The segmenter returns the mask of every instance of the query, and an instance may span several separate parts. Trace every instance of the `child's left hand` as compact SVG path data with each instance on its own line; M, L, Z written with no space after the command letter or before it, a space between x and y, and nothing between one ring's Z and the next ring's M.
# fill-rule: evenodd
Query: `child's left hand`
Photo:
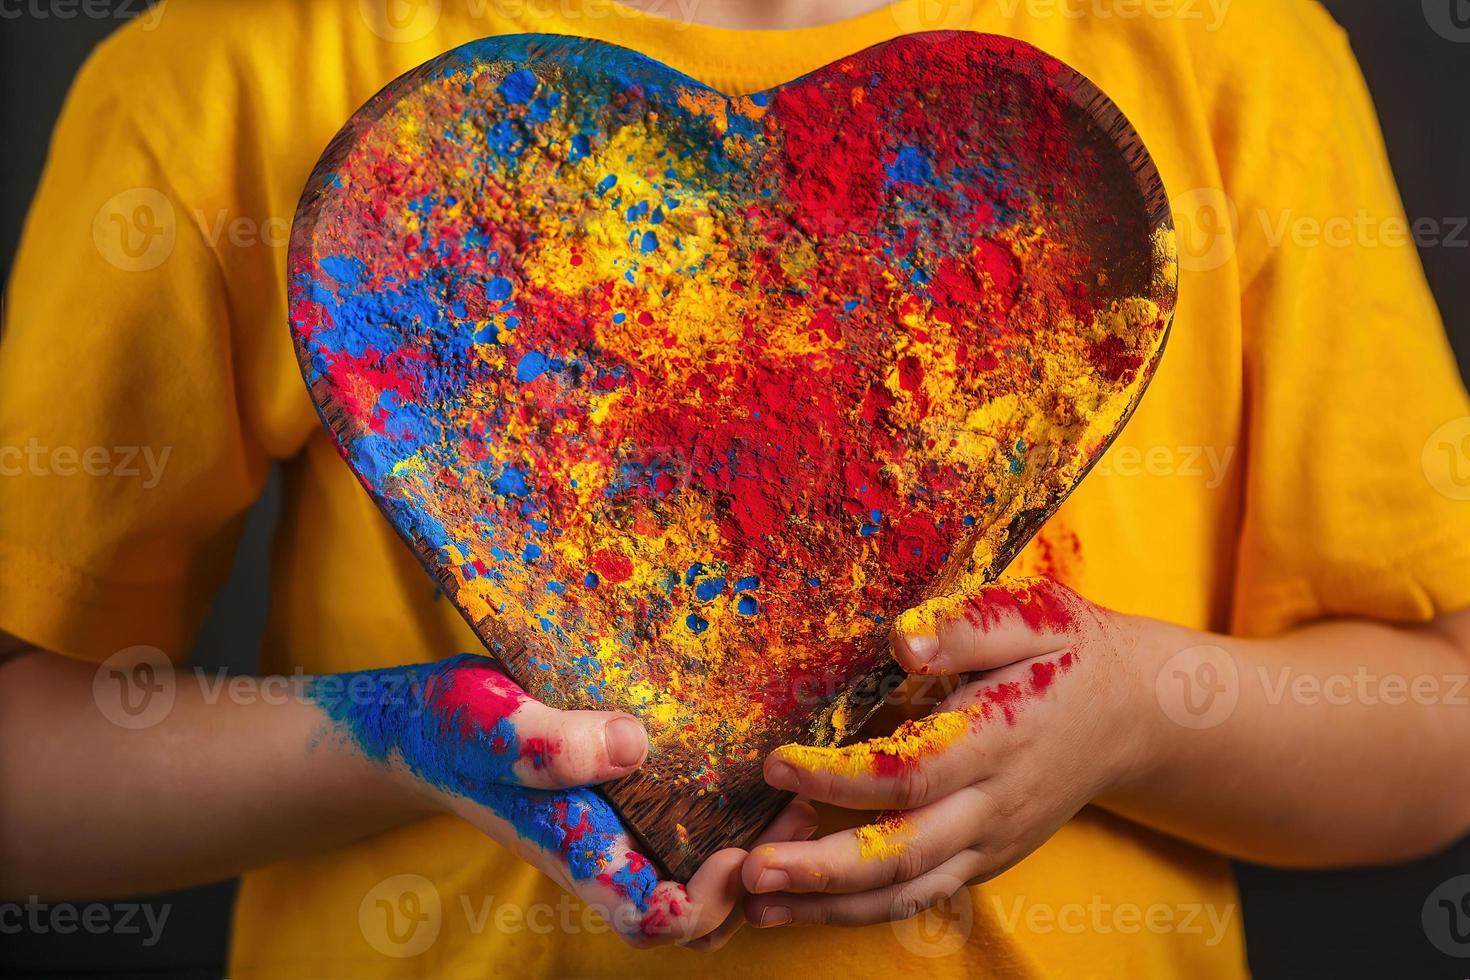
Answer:
M1143 643L1167 642L1164 624L1112 614L1048 579L988 585L964 600L933 603L900 620L893 654L910 673L946 676L983 672L944 699L934 714L902 725L893 735L836 749L785 745L766 758L765 777L771 785L843 808L889 810L870 825L816 839L758 846L743 865L747 917L756 925L811 924L859 925L910 917L968 885L990 879L1035 850L1082 807L1138 771L1141 754L1137 675L1131 654Z

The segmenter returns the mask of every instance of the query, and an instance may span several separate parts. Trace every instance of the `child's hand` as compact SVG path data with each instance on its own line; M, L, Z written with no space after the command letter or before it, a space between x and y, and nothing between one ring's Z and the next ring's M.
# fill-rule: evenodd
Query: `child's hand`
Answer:
M909 917L971 883L987 880L1020 861L1092 799L1116 786L1135 764L1137 744L1132 672L1125 654L1144 641L1148 623L1109 613L1047 579L989 585L962 600L935 600L899 618L893 654L910 673L936 675L983 674L949 694L933 715L906 723L891 736L834 750L785 745L766 758L765 775L771 785L846 808L889 810L868 826L809 841L756 846L743 866L747 917L759 926L817 923L860 925Z
M743 893L738 872L747 852L732 848L715 853L686 885L660 880L651 862L638 852L614 811L600 795L584 787L629 774L642 763L648 748L642 725L631 716L614 712L560 711L533 700L486 658L463 655L441 663L317 678L311 697L366 755L388 766L437 807L459 814L530 862L601 913L618 933L635 946L687 942L712 933L723 924ZM795 805L768 830L766 840L787 840L813 821L809 806Z

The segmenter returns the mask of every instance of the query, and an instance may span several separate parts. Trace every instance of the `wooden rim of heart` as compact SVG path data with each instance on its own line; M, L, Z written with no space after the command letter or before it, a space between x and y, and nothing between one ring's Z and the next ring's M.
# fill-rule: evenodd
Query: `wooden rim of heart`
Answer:
M1151 238L1149 299L1157 303L1164 317L1162 336L1151 361L1141 368L1145 379L1139 393L1101 450L1083 469L1084 476L1132 417L1167 342L1176 300L1177 270L1173 257L1173 226L1167 193L1157 168L1142 139L1118 106L1085 75L1024 41L969 32L941 31L902 36L882 44L945 44L960 36L983 39L1002 69L1008 60L1021 72L1040 55L1048 63L1048 82L1094 123L1121 154L1134 180ZM670 828L679 818L669 813L668 787L654 783L643 785L635 775L600 788L623 817L626 825L667 876L686 881L708 855L725 846L747 846L791 796L760 785L730 795L720 816L705 821L692 841L653 840L637 829L645 825L640 817L654 813ZM467 50L485 42L511 40L504 37L471 42L439 56L391 81L359 109L327 145L305 186L293 222L288 269L299 253L311 254L321 210L332 191L331 176L351 154L358 141L397 101ZM843 734L855 732L881 703L881 697L903 673L891 662L855 683L809 723L808 737L813 743L832 744ZM361 423L325 397L325 379L311 380L310 355L301 336L293 331L294 346L316 410L341 450L362 430ZM1023 511L1010 522L1005 547L990 567L991 577L998 576L1069 494L1070 489L1048 509ZM460 610L485 645L513 651L526 646L525 638L512 635L489 617L476 623ZM618 48L604 42L558 35L522 36L528 61L534 61L568 41ZM399 530L416 557L447 595L454 595L456 584L449 570L432 565L410 530ZM944 579L959 563L950 563L928 594L941 594L950 583ZM838 710L848 718L840 732L831 721ZM369 493L386 519L392 517L383 501ZM866 49L837 60L841 62L861 57Z

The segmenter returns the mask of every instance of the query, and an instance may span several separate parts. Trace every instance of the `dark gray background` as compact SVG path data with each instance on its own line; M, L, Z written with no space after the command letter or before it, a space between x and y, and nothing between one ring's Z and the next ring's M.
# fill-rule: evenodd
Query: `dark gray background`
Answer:
M1441 881L1470 872L1469 841L1435 858L1399 868L1327 873L1290 873L1240 865L1239 874L1252 967L1258 977L1470 977L1470 943L1459 960L1440 955L1427 940L1420 916L1426 897ZM1470 2L1460 0L1334 0L1327 5L1348 31L1372 87L1409 215L1444 222L1470 215L1470 129L1464 100L1470 92ZM142 6L138 1L110 4L111 17L88 17L62 3L34 5L34 0L0 0L0 165L5 168L0 196L0 267L8 271L22 219L43 163L51 127L73 72L95 43ZM172 906L161 943L144 949L135 935L0 935L0 974L8 976L217 976L223 971L232 883L149 899ZM255 664L266 599L267 553L278 494L275 482L252 517L234 571L200 638L193 662L249 671ZM1464 372L1470 355L1470 250L1459 244L1420 249ZM1430 18L1450 15L1466 26L1458 44L1430 28Z

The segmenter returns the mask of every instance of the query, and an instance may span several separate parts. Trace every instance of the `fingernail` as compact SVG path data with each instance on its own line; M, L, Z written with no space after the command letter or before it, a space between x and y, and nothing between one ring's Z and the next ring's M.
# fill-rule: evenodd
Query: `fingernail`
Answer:
M787 763L776 761L770 761L765 768L765 777L768 784L775 788L795 791L799 789L799 777L796 769Z
M789 889L791 883L789 874L784 870L776 868L767 868L759 875L755 888L755 893L765 893L785 891Z
M939 641L937 636L924 634L919 634L905 637L905 643L910 654L910 658L921 671L936 657L939 651Z
M643 727L631 717L618 717L608 722L604 728L604 741L608 757L612 764L620 768L636 765L642 761L647 751L647 739Z
M782 906L768 906L762 911L757 928L765 928L783 925L791 922L792 917L789 908Z

